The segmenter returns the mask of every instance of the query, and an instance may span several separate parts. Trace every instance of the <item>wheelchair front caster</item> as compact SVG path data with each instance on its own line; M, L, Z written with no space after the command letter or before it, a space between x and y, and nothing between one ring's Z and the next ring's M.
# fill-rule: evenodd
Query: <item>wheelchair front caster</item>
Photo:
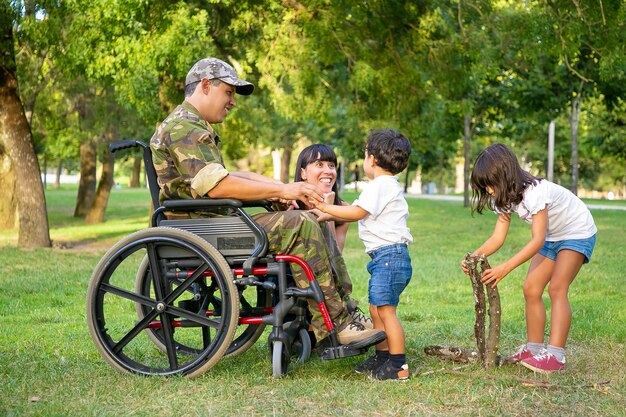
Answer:
M289 349L282 340L275 340L270 342L271 350L273 377L277 379L281 378L288 373L289 365L291 361L291 354L292 352L296 363L301 364L308 360L310 357L312 349L312 344L309 334L305 328L300 328L293 341Z
M287 374L290 360L290 354L284 343L279 340L277 340L272 343L272 366L273 376L276 380L280 378Z

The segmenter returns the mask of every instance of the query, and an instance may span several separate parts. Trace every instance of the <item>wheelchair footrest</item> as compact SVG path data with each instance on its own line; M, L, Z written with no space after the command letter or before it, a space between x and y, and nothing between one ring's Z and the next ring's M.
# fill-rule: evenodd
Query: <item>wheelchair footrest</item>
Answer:
M370 346L364 347L355 347L348 345L341 345L336 347L327 347L322 350L319 355L322 360L328 360L337 359L360 355L366 353Z

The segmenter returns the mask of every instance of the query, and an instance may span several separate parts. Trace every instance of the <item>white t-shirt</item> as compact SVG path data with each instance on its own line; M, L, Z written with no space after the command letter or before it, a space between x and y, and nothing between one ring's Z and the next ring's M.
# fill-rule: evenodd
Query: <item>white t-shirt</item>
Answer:
M364 242L366 253L378 248L398 243L411 243L413 239L406 225L408 216L408 205L403 195L403 190L396 177L387 175L382 175L369 182L353 204L367 211L370 214L358 222L359 237Z
M593 236L597 231L592 215L584 203L570 191L559 185L543 179L534 186L530 186L525 190L522 202L511 207L511 213L515 213L528 224L532 224L532 216L544 208L548 208L548 224L546 240L552 242L573 239L584 239Z

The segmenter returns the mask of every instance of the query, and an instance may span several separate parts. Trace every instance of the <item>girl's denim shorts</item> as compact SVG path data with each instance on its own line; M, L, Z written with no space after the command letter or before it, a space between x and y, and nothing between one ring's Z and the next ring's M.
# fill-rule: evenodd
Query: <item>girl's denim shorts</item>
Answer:
M382 306L387 305L398 306L400 295L410 281L412 274L412 270L411 261L406 244L394 244L376 249L368 253L372 259L367 266L367 270L370 274L369 286L368 291L370 304L376 306Z
M566 249L578 252L585 256L584 264L589 262L596 243L596 237L595 233L592 237L584 239L574 239L551 242L546 241L543 247L539 252L539 254L552 260L555 261L559 251Z

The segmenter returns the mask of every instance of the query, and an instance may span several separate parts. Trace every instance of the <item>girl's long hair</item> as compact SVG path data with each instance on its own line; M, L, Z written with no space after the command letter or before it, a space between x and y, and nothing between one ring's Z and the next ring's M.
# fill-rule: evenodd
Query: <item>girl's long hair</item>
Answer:
M302 150L297 159L294 177L294 182L299 182L303 181L301 175L301 170L306 168L309 164L318 160L325 162L333 162L337 168L337 156L330 146L323 144L313 144ZM335 194L334 205L341 205L342 200L339 197L336 180L332 187L332 190ZM300 209L307 209L301 201L297 201Z
M506 212L522 201L524 192L528 186L536 184L541 180L521 168L515 154L503 144L497 143L486 148L478 155L473 168L470 181L472 192L472 213L476 210L480 215L485 207L491 210L499 209ZM494 196L487 194L487 187L493 188Z

